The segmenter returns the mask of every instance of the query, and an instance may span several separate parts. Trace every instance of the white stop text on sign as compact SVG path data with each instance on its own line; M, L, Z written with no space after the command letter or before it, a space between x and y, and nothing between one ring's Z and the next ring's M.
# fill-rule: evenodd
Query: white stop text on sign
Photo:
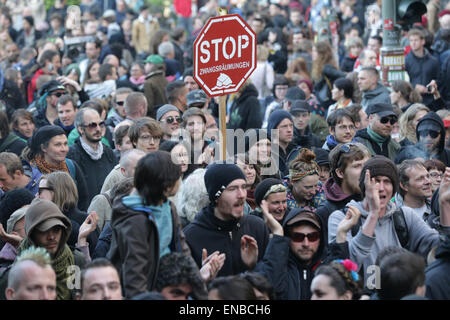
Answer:
M232 35L225 38L226 39L219 38L211 40L211 42L207 40L202 41L200 45L200 51L202 55L200 57L200 61L203 63L208 63L211 58L211 48L214 52L214 61L219 61L220 55L219 57L220 52L224 58L228 60L234 58L237 50L237 56L239 59L242 55L242 49L248 48L249 42L249 36L244 34L245 35L239 35L236 40Z

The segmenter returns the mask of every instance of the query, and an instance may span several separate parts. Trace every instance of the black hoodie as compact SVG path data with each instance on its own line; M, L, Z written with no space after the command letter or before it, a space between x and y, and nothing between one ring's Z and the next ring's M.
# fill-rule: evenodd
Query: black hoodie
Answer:
M230 111L230 119L226 129L241 129L245 131L248 129L252 129L261 128L262 122L261 109L258 98L258 92L256 88L253 84L248 84L243 90L241 94L232 104Z
M235 219L230 221L224 221L217 218L214 214L214 207L210 205L202 210L196 217L194 221L184 228L184 232L188 246L190 247L191 254L199 267L201 267L202 261L202 249L206 248L208 255L217 250L221 253L226 253L226 258L224 264L218 274L220 276L236 275L247 270L241 258L241 236L248 235L256 239L258 246L258 261L261 260L265 252L269 239L269 230L262 219L253 215L245 215L239 219Z
M432 121L436 123L440 128L440 142L439 142L437 155L433 157L441 161L448 167L450 166L450 149L445 148L445 127L443 122L441 118L434 112L430 112L420 119L417 125L416 130L416 137L419 142L419 131L421 124L425 121Z
M426 288L426 297L433 300L450 300L450 236L447 235L445 239L436 250L436 259L433 263L429 265L425 271L426 273L426 278L425 282Z

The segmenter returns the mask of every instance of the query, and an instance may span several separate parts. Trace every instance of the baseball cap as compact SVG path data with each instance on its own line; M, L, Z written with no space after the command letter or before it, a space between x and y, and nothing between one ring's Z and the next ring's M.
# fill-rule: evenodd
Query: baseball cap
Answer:
M310 107L308 103L306 101L302 100L294 100L291 106L290 113L293 115L302 112L310 112Z
M47 220L46 220L38 225L37 224L36 229L42 232L45 232L55 226L61 226L65 229L66 227L63 222L59 219L55 218L51 218Z
M316 227L317 229L321 230L320 222L319 221L317 217L314 213L308 211L304 211L304 209L302 208L296 208L288 215L295 214L296 211L301 211L295 217L287 221L286 226L290 226L295 224L299 222L306 222L310 223Z
M291 102L292 102L295 100L305 100L306 98L306 96L302 89L296 86L288 88L288 89L285 96L285 99Z
M142 62L146 63L150 63L155 65L159 65L164 64L164 62L163 58L159 55L150 55Z
M429 119L425 119L419 123L417 129L418 132L429 130L434 131L440 132L441 130L441 128L437 122L433 120Z
M199 89L198 90L194 90L189 92L187 95L187 105L190 106L191 104L198 103L206 103L207 99L207 95L206 94L203 90Z
M368 106L366 110L366 114L368 115L372 114L376 114L381 118L387 116L393 115L393 116L397 117L397 116L391 104L383 103L376 103Z
M51 80L43 84L40 90L40 96L44 95L44 94L59 90L61 90L65 91L65 87L59 82L56 80Z

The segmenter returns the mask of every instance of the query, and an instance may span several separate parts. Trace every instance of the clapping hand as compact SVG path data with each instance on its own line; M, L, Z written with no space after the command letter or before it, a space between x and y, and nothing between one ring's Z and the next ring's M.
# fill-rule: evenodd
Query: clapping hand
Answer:
M200 273L202 278L205 282L209 282L215 278L222 267L223 267L226 256L224 253L220 254L219 251L215 251L214 253L209 256L207 254L207 250L203 248L202 253L202 268L200 269Z
M256 265L258 256L258 245L256 240L252 237L248 235L243 235L241 238L241 258L244 263L249 269L253 269Z
M339 224L337 228L336 237L336 243L344 243L346 240L346 236L348 232L352 229L352 227L356 225L359 219L361 214L358 208L349 205L346 215L342 221Z

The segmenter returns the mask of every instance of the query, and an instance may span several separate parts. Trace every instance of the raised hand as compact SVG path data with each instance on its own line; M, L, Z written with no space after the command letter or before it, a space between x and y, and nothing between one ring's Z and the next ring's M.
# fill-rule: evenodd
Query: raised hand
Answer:
M78 238L78 245L81 246L85 246L87 243L87 238L89 235L91 233L96 229L98 221L98 216L96 212L92 211L85 220L83 224L80 226Z
M342 221L339 224L337 228L336 237L336 243L343 243L346 241L346 237L347 233L351 230L352 227L356 225L361 215L360 210L353 206L349 206L346 215Z
M450 168L448 167L447 167L443 176L439 190L439 195L440 217L440 222L442 226L450 226Z
M248 235L243 235L241 238L241 258L244 263L249 269L253 269L256 265L258 256L258 245L256 240L252 237Z
M371 178L369 170L366 170L364 184L365 182L365 197L366 197L369 208L370 213L379 216L380 208L379 186L379 183L376 182L374 178Z
M274 234L281 236L285 235L284 234L283 228L279 222L274 218L272 214L269 213L267 201L262 199L261 208L264 216L264 220L271 231Z
M0 238L4 241L9 243L15 247L17 248L19 246L23 239L17 232L12 232L9 234L5 231L2 224L0 222Z

